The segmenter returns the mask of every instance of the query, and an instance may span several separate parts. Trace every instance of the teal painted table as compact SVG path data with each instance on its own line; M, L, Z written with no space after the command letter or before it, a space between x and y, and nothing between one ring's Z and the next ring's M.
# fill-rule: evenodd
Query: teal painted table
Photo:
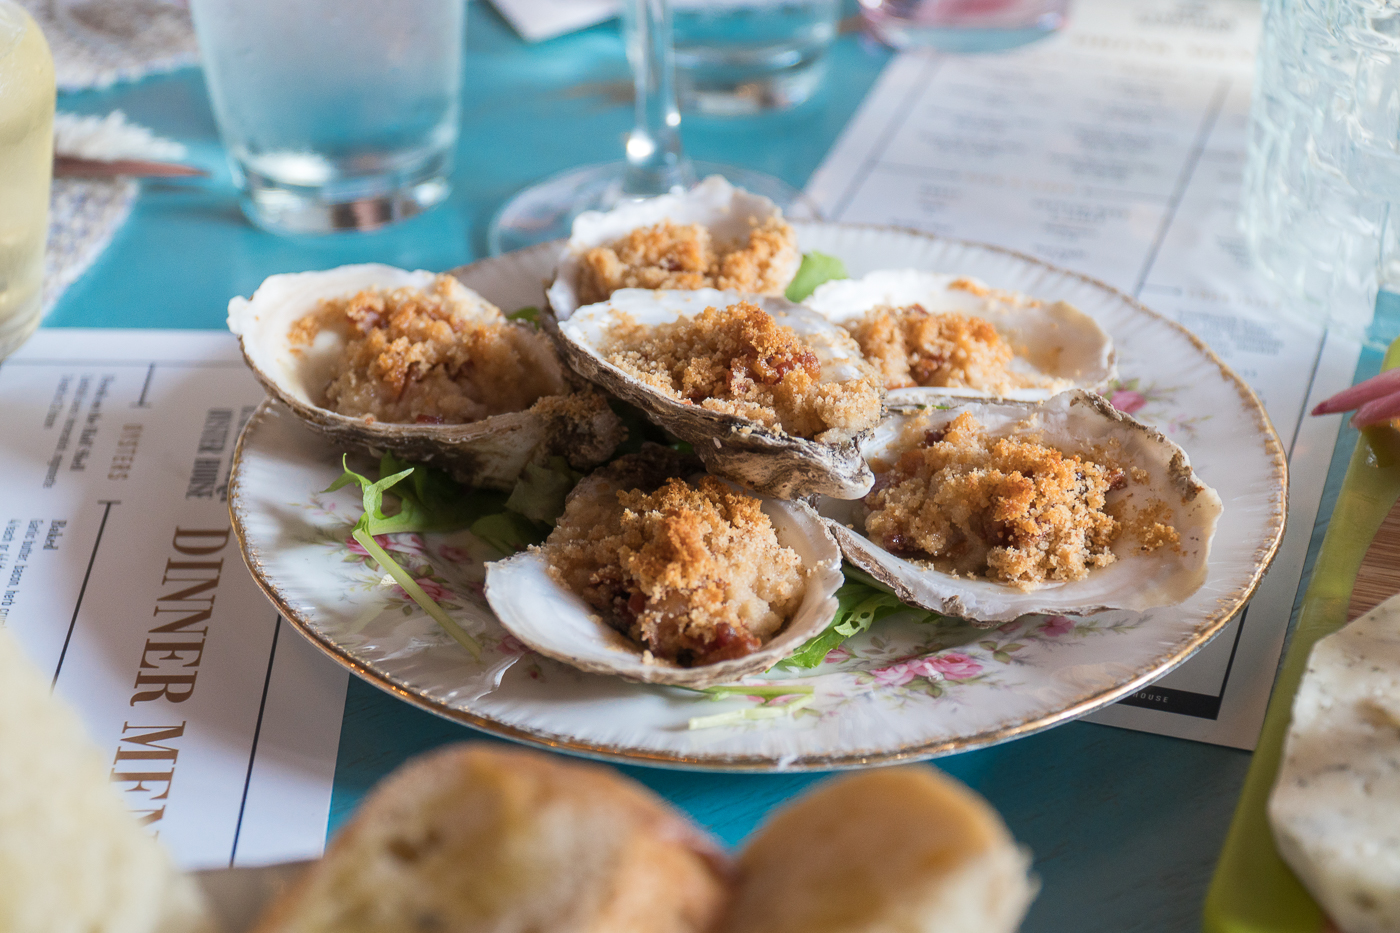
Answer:
M515 190L557 170L618 157L631 118L629 73L615 26L603 26L534 47L523 45L490 7L477 1L470 6L463 115L454 194L448 203L416 219L378 233L311 239L277 238L243 221L225 168L200 74L189 70L104 92L64 95L60 108L98 114L120 107L134 120L189 145L192 159L217 171L211 180L195 183L146 183L132 217L94 267L66 293L46 325L222 328L229 296L249 293L269 274L374 260L411 268L448 269L484 255L486 225L493 211ZM1026 933L1112 931L1184 931L1198 929L1201 901L1249 761L1244 752L1075 722L1001 747L941 759L938 765L978 789L1002 812L1016 837L1032 848L1043 888L1024 926ZM800 187L819 163L889 57L857 36L844 36L833 47L830 77L815 100L791 113L724 121L687 116L684 140L692 156L760 168ZM332 804L332 828L346 818L373 782L414 753L448 741L496 741L412 708L352 678L346 704ZM813 775L733 776L622 768L687 810L729 844L737 844L773 808L819 778Z

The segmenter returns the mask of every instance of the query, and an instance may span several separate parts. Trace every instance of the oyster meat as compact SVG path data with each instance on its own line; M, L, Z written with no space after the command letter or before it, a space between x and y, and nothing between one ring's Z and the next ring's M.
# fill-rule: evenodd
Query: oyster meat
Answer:
M637 407L673 435L692 444L709 471L772 497L789 498L817 493L845 499L863 495L874 481L856 443L879 419L883 393L850 336L814 312L780 298L742 296L713 290L665 291L623 289L604 302L583 307L557 328L562 349L570 365L580 374Z
M936 388L951 396L1042 400L1068 388L1100 389L1117 376L1112 339L1092 318L1065 302L1045 303L1014 292L993 289L971 278L909 269L876 271L860 279L830 281L820 286L804 303L854 333L866 356L881 373L889 390L918 386Z
M924 389L924 405L894 407L862 449L877 471L876 489L860 503L825 499L819 505L847 559L894 589L903 601L991 625L1032 613L1086 614L1110 609L1143 610L1183 602L1205 583L1210 544L1222 506L1219 496L1194 476L1185 453L1157 431L1114 409L1104 398L1076 389L1039 403L976 400L956 401Z
M688 191L625 204L607 212L584 212L574 221L571 236L559 259L555 280L547 294L555 318L565 320L579 307L604 300L619 288L678 289L711 288L780 297L798 270L801 259L792 229L772 201L736 188L720 176L710 176Z
M234 298L229 305L228 326L238 336L245 359L266 390L310 426L340 442L443 467L468 484L509 490L527 463L544 463L550 456L564 455L575 468L589 468L607 459L623 436L622 425L596 390L575 391L548 338L524 325L508 322L497 308L449 276L367 264L269 277L249 299Z
M762 672L823 630L836 612L835 592L843 582L840 553L820 518L806 504L758 499L714 477L692 475L699 462L669 449L650 445L587 476L569 495L564 514L545 545L487 565L486 598L506 630L538 652L588 672L616 675L635 681L702 687Z

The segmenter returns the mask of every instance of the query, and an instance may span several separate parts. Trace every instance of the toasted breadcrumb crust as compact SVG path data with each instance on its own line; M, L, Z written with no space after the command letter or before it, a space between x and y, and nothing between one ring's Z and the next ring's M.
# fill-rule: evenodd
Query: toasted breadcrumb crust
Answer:
M553 362L547 340L527 326L509 322L495 306L475 300L454 277L439 274L428 292L407 287L387 292L371 288L346 297L323 300L315 311L294 322L288 337L294 346L309 345L323 329L335 329L347 339L332 380L325 390L328 407L342 414L391 423L467 424L495 414L524 410L541 397L567 391L561 372Z
M928 431L922 442L905 451L890 471L877 476L876 488L867 497L866 534L893 553L930 560L943 569L1023 587L1050 581L1075 581L1116 559L1111 547L1123 530L1119 521L1105 511L1105 494L1128 483L1126 472L1110 463L1067 454L1033 441L1012 437L988 438L970 412L961 413L943 429Z
M821 382L821 362L795 332L749 301L741 301L722 310L710 307L694 317L652 327L640 325L623 315L612 329L603 351L604 358L656 390L711 410L741 417L794 436L821 440L827 431L854 433L872 426L879 418L882 403L875 375L839 382Z
M714 244L708 229L698 224L677 225L668 220L653 226L638 229L612 244L591 249L582 256L579 286L580 303L586 305L607 299L616 289L633 288L694 290L709 287L753 294L780 295L785 289L798 256L794 230L779 218L771 218L754 228L743 243Z
M742 657L758 649L782 628L801 602L807 575L797 552L781 545L758 499L736 492L715 478L706 476L695 487L678 478L667 479L658 490L617 491L613 496L574 496L543 548L552 576L601 612L607 622L659 657L687 667Z
M918 304L902 307L879 306L844 325L858 341L863 355L880 373L886 390L916 386L969 388L1001 394L1019 388L1050 386L1053 380L1035 373L1014 372L1009 368L1014 357L1013 349L987 320L957 312L931 313Z

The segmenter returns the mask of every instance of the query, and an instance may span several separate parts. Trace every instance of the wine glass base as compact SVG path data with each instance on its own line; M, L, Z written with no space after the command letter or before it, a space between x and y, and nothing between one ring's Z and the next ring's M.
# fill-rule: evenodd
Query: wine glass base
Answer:
M488 230L488 248L491 255L499 255L543 242L569 237L574 217L587 210L609 210L623 201L622 180L628 163L620 161L570 170L551 177L516 194L493 217ZM698 161L693 163L696 178L701 179L718 173L736 186L774 201L790 220L818 220L821 214L813 202L799 190L772 176L740 167Z

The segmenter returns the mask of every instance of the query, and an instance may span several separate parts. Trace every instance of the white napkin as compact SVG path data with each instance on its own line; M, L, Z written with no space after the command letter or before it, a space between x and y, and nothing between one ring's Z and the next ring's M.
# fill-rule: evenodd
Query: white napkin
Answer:
M620 8L620 0L492 0L493 4L519 34L529 42L537 42L591 26L616 16Z

